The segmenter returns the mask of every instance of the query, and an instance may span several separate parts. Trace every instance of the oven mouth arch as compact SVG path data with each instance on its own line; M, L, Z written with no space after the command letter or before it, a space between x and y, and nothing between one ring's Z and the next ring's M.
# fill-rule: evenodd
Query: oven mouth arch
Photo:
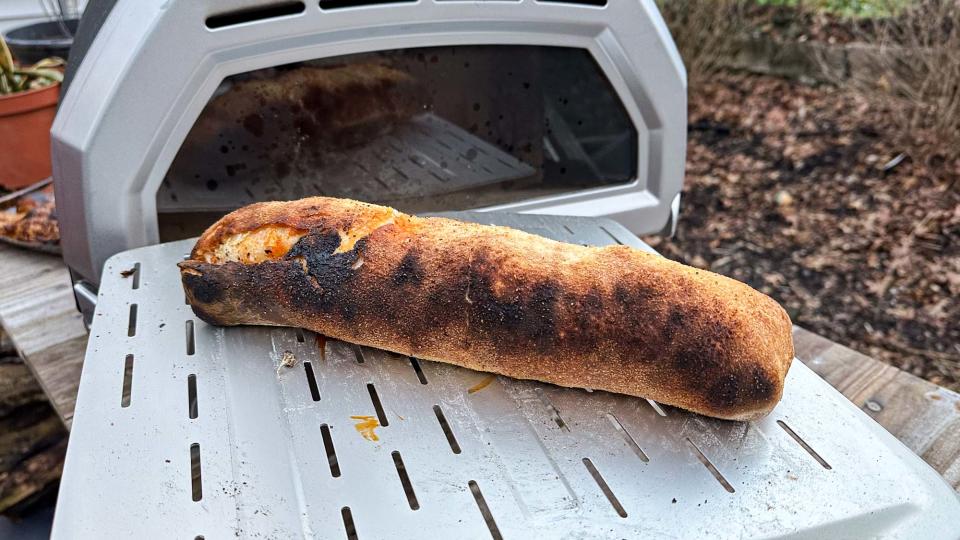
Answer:
M164 158L150 161L155 165L148 175L152 180L141 189L145 197L153 198L179 149L204 106L224 80L235 75L257 70L309 61L357 54L425 47L481 46L486 45L516 45L567 48L585 51L596 65L623 107L637 134L636 158L638 165L635 175L625 182L521 200L511 204L490 206L505 209L526 206L534 209L537 205L560 201L565 204L605 196L616 196L642 188L653 198L659 200L646 183L652 172L650 155L660 150L661 138L657 134L664 124L654 108L639 105L647 100L638 82L629 80L632 67L625 51L606 26L594 24L545 24L537 27L515 21L488 29L492 21L471 22L452 26L439 20L404 26L401 34L394 33L396 28L376 28L374 35L356 36L357 29L336 29L313 35L322 43L308 47L287 46L286 39L272 45L276 52L264 52L261 44L251 44L214 51L204 59L202 66L194 72L206 74L192 98L190 107L184 110L173 136L169 138L160 154ZM147 210L155 215L156 207Z

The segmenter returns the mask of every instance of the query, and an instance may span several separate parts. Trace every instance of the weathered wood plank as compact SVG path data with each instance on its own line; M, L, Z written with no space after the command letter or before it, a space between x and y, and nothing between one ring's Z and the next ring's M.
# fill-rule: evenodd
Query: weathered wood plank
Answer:
M944 476L953 487L960 490L960 394L941 387L795 326L794 337L797 357L827 381Z
M72 419L87 336L81 317L75 306L68 271L62 260L58 257L0 245L0 322L21 357L30 368L68 429Z

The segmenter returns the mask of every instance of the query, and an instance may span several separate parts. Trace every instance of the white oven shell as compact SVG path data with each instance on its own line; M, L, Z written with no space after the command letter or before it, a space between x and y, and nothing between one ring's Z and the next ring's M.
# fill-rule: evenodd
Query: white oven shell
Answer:
M231 75L282 64L362 52L430 46L506 44L575 47L589 51L621 99L638 132L638 175L629 183L513 202L490 209L535 213L611 217L637 233L652 233L674 226L684 171L686 132L686 77L682 62L653 0L613 0L603 7L556 2L421 0L410 3L389 3L322 11L316 2L307 2L301 14L255 21L212 30L205 25L206 17L262 4L251 0L139 0L116 3L81 63L63 100L52 130L53 165L64 256L75 276L96 286L105 260L117 252L159 242L155 193L188 132L221 81Z

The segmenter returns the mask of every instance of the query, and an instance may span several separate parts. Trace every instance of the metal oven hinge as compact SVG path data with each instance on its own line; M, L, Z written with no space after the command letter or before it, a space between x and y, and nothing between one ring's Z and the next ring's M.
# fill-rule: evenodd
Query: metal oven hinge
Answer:
M81 280L76 280L73 286L74 295L77 308L82 314L84 324L89 331L97 301L97 293L95 288L88 282Z

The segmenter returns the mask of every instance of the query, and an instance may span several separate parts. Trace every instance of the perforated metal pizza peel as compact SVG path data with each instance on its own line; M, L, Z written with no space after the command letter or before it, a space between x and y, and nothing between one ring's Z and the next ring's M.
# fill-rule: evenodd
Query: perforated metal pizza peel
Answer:
M199 321L185 303L175 264L193 245L186 241L132 250L115 256L106 264L84 368L53 531L53 538L507 538L773 538L958 538L960 507L956 494L933 470L801 363L793 362L783 400L767 418L748 423L718 421L635 398L510 379L351 345L287 328L216 328ZM603 245L617 242L649 249L619 225L607 220L467 213L464 219L509 225L565 241Z

